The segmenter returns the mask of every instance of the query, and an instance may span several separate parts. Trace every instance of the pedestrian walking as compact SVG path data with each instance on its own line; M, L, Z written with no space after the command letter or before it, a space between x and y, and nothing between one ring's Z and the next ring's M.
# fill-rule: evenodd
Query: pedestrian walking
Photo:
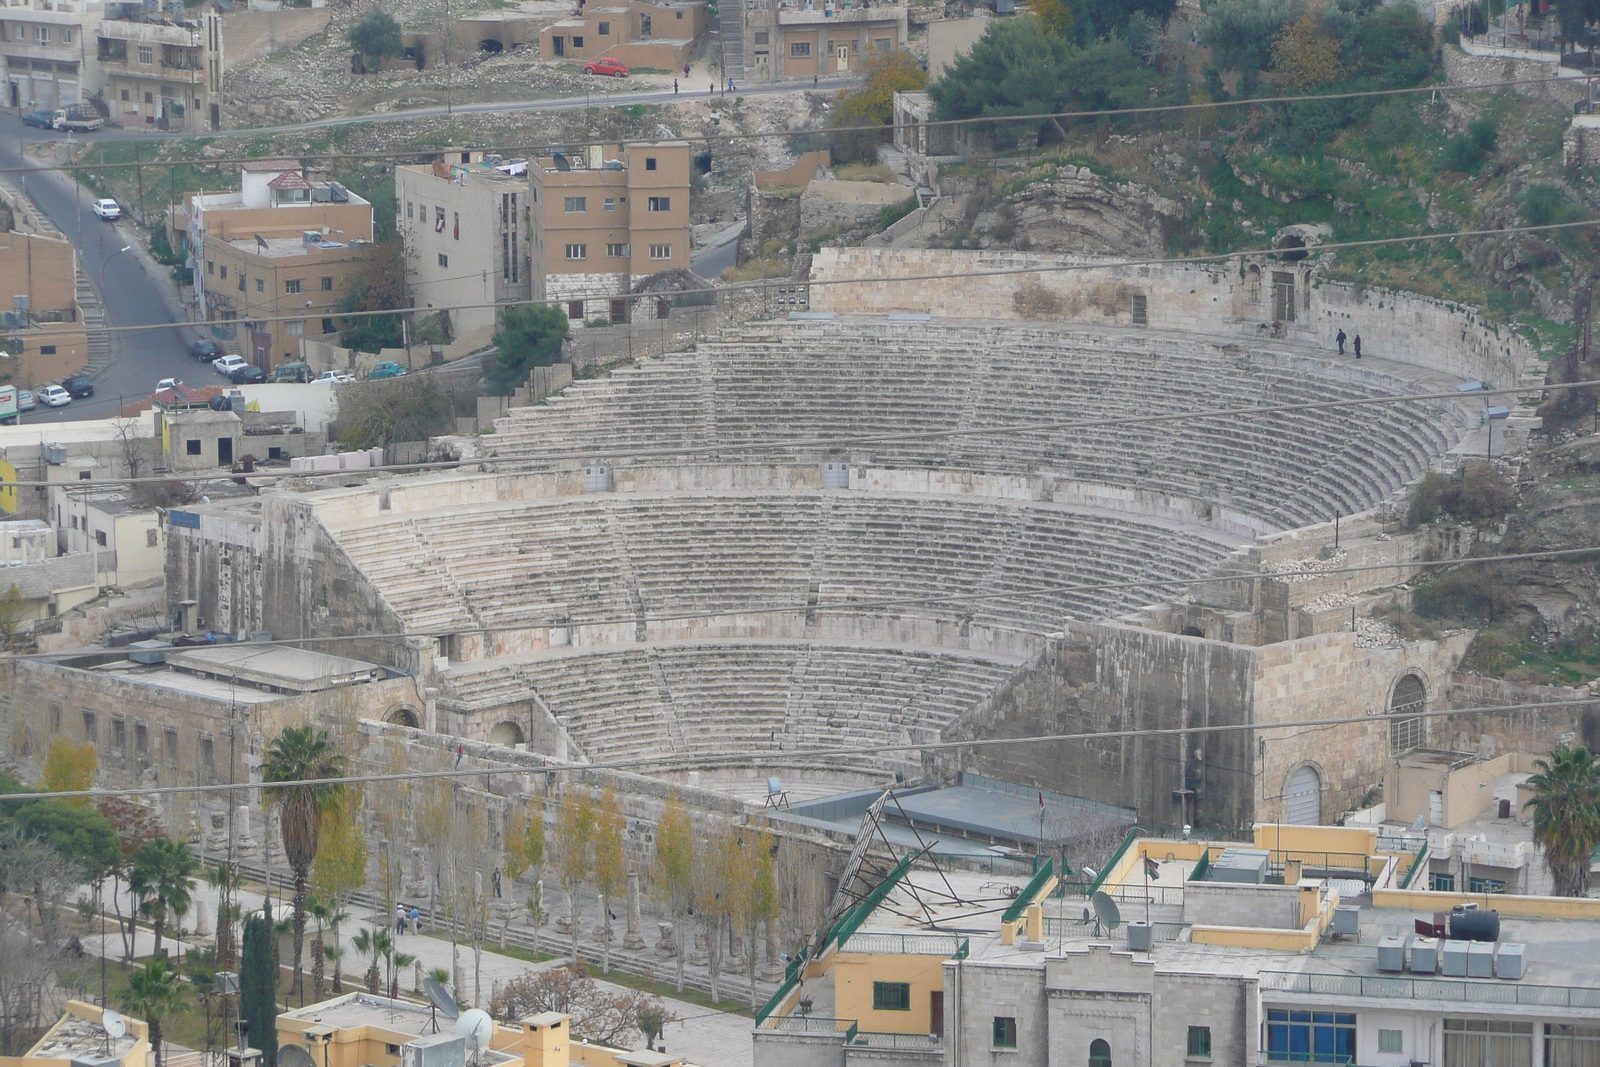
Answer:
M396 913L396 934L404 934L407 914L402 904L397 903L395 911Z
M690 64L685 64L683 71L683 75L686 80L689 77L691 70Z
M411 909L408 916L413 933L420 933L420 924L421 914L419 909L414 905Z
M1359 332L1354 335L1352 344L1355 359L1359 360L1361 358L1362 342Z
M716 91L716 85L714 81L708 85L708 95L715 95Z
M1336 341L1338 349L1338 354L1342 356L1345 352L1346 335L1341 327L1336 336Z
M813 86L814 88L818 87L819 82L819 78L818 74L814 73L813 78Z
M674 79L673 87L674 95L677 95L679 91L679 84L678 79Z

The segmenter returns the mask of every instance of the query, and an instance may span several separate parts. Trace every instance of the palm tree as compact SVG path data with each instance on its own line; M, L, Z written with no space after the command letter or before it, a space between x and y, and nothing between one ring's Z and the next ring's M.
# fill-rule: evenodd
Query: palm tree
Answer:
M338 799L339 786L320 784L316 785L292 785L270 791L269 798L279 808L281 833L285 853L294 875L293 912L294 993L302 992L302 958L310 871L317 854L323 813ZM312 782L342 776L346 763L325 731L305 725L286 727L270 745L262 764L263 780L268 783Z
M1555 895L1579 897L1588 895L1590 858L1600 842L1600 761L1583 746L1560 745L1545 758L1535 761L1536 773L1524 783L1534 792L1525 806L1534 812L1534 840L1542 847L1553 880Z
M135 970L129 976L128 984L118 998L122 1008L135 1017L143 1018L148 1023L150 1044L158 1067L162 1062L163 1021L186 1010L191 1006L177 982L177 977L164 957L157 956L148 959L143 967Z
M389 995L391 999L398 999L398 992L399 974L403 973L404 969L416 962L416 955L400 952L393 952L390 957L390 968ZM412 992L418 992L415 988Z
M324 960L336 960L337 956L328 953L324 938L325 932L333 932L335 946L338 941L338 925L349 916L339 910L337 901L325 901L319 898L310 898L307 905L308 912L316 922L316 930L311 943L314 993L317 999L321 999L325 982ZM338 980L336 975L335 981L337 993Z
M195 884L194 875L199 865L188 846L172 839L163 837L145 843L135 852L128 878L129 889L139 901L138 910L152 920L156 955L161 955L166 916L169 910L180 919L188 911Z
M365 975L369 991L377 995L381 981L380 962L392 952L393 942L387 930L380 928L367 928L358 931L352 940L353 947L371 961Z
M325 958L333 964L332 991L335 996L342 995L344 991L342 980L342 960L345 950L340 944L324 944L322 951Z

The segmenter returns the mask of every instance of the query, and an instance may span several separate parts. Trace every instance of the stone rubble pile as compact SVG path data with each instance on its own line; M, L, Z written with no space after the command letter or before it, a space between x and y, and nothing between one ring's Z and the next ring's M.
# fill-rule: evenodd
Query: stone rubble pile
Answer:
M1318 576L1314 573L1295 573L1299 572L1323 572L1336 570L1345 564L1348 554L1341 550L1326 557L1314 557L1266 562L1261 566L1261 573L1266 576L1274 576L1285 582L1300 582L1313 580Z
M1371 618L1357 618L1355 630L1356 636L1355 644L1357 648L1397 647L1403 644L1401 636L1393 626L1386 622Z

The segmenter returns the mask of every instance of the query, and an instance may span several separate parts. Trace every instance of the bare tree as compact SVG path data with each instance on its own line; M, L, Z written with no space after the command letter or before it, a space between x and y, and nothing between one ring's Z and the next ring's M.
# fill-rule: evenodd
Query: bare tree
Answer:
M18 827L0 828L0 1055L16 1055L29 1045L46 1020L57 1014L59 989L56 977L59 954L55 941L55 918L68 893L80 879L73 863L46 844L26 837Z
M608 1045L631 1044L635 1034L641 1034L641 1008L646 1011L652 1024L678 1021L678 1017L666 1011L659 998L636 991L605 992L581 967L561 966L537 972L527 971L503 985L491 1003L491 1012L502 1019L514 1020L549 1010L571 1015L570 1029L573 1036Z
M141 423L137 418L120 417L114 420L114 437L117 447L126 469L126 476L130 478L138 478L147 468L147 446L154 438L140 433Z

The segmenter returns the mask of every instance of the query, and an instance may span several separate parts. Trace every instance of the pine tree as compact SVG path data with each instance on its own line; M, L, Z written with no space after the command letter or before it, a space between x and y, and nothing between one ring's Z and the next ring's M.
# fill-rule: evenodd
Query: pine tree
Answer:
M244 925L240 978L239 1015L246 1025L249 1045L262 1051L262 1063L275 1063L277 1050L276 1018L278 1014L276 996L278 973L275 938L271 921L260 914L248 918Z

